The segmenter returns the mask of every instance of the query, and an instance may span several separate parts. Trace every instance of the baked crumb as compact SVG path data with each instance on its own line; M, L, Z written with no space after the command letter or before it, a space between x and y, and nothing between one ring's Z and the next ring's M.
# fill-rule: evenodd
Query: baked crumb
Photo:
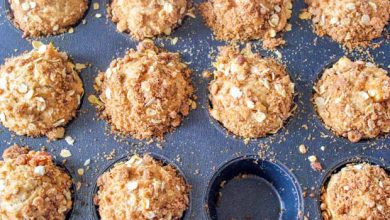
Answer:
M98 206L101 219L137 219L141 220L145 219L180 219L183 215L189 204L189 187L185 182L184 178L170 165L165 165L155 160L151 156L146 155L142 158L134 154L127 162L118 163L109 171L105 173L98 179L97 184L99 188L98 192L94 199L96 205Z
M233 47L221 47L220 54L215 63L214 79L209 86L209 98L211 102L210 111L211 116L220 122L231 132L236 135L246 138L255 138L262 137L268 134L277 132L283 125L285 121L291 114L293 102L294 85L284 67L271 58L261 58L259 54L253 53L249 47L241 51Z
M43 45L43 44L29 52L13 58L7 59L4 65L0 66L0 120L3 125L19 135L26 135L32 137L36 137L45 135L50 139L56 139L63 138L65 130L64 126L74 117L80 104L80 100L84 92L82 82L76 69L74 64L71 62L66 53L59 52L53 45Z
M326 220L364 219L390 219L390 179L386 171L378 166L371 165L366 163L360 164L349 164L336 174L332 175L329 182L322 191L322 202L321 206L323 219Z
M105 73L100 73L96 80L96 86L100 94L100 98L103 103L102 116L104 119L108 120L114 130L137 139L150 139L154 137L162 138L164 134L172 130L180 125L183 118L188 115L192 104L193 89L190 78L191 71L186 64L182 62L178 53L173 53L167 52L156 47L152 41L144 41L138 45L137 51L132 49L128 51L124 58L114 60Z
M4 160L0 161L0 219L6 220L23 219L65 219L67 214L72 207L72 202L71 189L72 181L69 175L53 163L52 158L48 153L40 151L29 151L28 148L24 148L14 145L5 150L3 154Z
M60 34L66 32L82 18L88 7L88 0L49 0L51 1L43 0L7 0L10 4L14 24L24 32L24 37L35 37Z
M265 0L261 1L255 0L235 0L231 1L221 0L208 0L200 5L200 10L206 23L213 31L217 39L226 41L233 40L250 40L263 39L263 47L269 49L285 44L285 41L281 38L277 38L277 33L291 30L291 26L288 25L288 21L291 16L292 10L292 0Z
M306 0L308 7L308 12L312 14L312 18L316 33L320 36L328 35L337 42L346 46L351 49L357 46L366 46L374 39L380 37L388 22L390 15L390 2L387 0L371 0L367 1L355 0Z
M325 70L325 71L315 87L314 102L318 113L327 127L328 127L338 135L348 138L352 142L357 142L363 139L374 138L383 133L388 133L390 130L390 78L385 70L377 67L374 64L361 61L352 62L349 58L343 57L331 68Z
M136 39L140 40L157 36L162 34L169 35L171 34L174 28L181 24L183 19L190 8L190 1L184 0L149 0L147 1L131 0L124 1L120 0L113 0L108 8L109 15L113 22L117 24L117 28L119 32L128 32Z

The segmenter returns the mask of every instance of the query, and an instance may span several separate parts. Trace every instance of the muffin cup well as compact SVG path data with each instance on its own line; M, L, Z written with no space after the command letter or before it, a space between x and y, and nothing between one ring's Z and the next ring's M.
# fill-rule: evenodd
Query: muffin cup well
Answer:
M99 214L98 207L94 202L94 197L97 193L99 189L99 188L96 183L97 183L97 179L103 174L113 168L115 164L128 161L131 156L133 156L133 154L129 154L131 155L124 156L115 160L110 163L100 172L95 180L95 182L91 192L89 203L90 203L90 210L92 218L92 219L99 220L101 219ZM143 154L143 155L147 154L149 155L154 159L158 161L163 163L163 165L169 165L173 166L180 176L184 178L185 183L188 185L189 183L186 177L181 169L177 165L167 158L161 155L160 155L153 153L148 152ZM189 197L189 204L187 210L183 213L183 217L179 220L184 220L188 219L191 214L192 196L192 191L190 191L188 195Z
M267 160L263 160L257 156L253 155L249 155L236 158L222 165L210 180L205 196L205 217L210 220L225 219L280 219L285 220L302 219L304 210L302 192L299 184L296 178L285 166L278 162L272 162Z
M323 189L326 187L332 175L339 172L340 170L350 164L366 163L379 166L385 170L388 175L390 175L390 166L389 162L384 162L378 159L372 157L364 156L352 156L354 157L349 157L336 162L332 165L330 167L324 174L322 178L321 177L320 187L317 191L317 200L318 198L317 207L317 214L321 220L322 218L323 220L321 206L322 200L321 198Z

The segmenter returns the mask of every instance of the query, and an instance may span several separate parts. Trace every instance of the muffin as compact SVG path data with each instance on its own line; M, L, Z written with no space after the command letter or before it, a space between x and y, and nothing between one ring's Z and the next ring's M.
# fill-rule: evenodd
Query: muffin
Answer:
M72 200L71 191L72 181L69 175L53 163L52 158L48 153L39 151L30 151L26 148L21 147L14 145L5 150L3 154L3 160L0 161L0 219L4 220L27 219L65 219L67 214L72 209Z
M183 118L189 114L190 106L195 104L191 99L193 92L193 88L191 84L190 77L191 72L187 65L182 62L178 53L173 53L167 52L156 47L152 41L144 41L138 45L137 50L130 49L124 57L114 60L105 73L100 73L96 80L96 88L100 94L100 98L103 103L101 116L111 124L113 130L125 135L129 135L137 139L150 139L155 137L162 138L165 133L179 126Z
M112 0L108 8L109 15L113 22L117 24L117 30L120 32L129 32L135 39L141 40L163 34L170 35L173 29L182 23L183 19L187 13L190 5L189 0L151 0L147 1L131 0Z
M354 0L305 0L308 5L308 10L313 16L312 18L316 33L320 36L328 35L335 41L348 47L349 48L353 48L357 46L367 46L370 41L376 38L380 37L388 22L390 14L390 2L387 0L372 0L368 1Z
M42 45L29 52L16 57L7 59L4 65L0 66L0 120L3 125L12 131L19 135L26 135L32 137L36 137L46 135L51 140L64 137L64 127L76 114L83 92L83 85L74 64L70 61L66 53L59 52L52 44L49 45Z
M147 155L142 158L136 155L130 158L127 162L118 163L109 171L100 176L97 182L97 186L99 187L97 195L94 197L94 201L98 208L101 220L110 219L116 220L123 219L136 219L140 220L153 219L180 219L183 215L189 204L189 186L187 186L183 177L170 165L165 165L160 162L155 160L151 156Z
M387 74L386 70L376 67L374 64L361 61L352 62L349 58L343 57L335 64L330 68L325 70L322 76L314 88L314 101L317 112L327 127L340 136L346 137L352 142L357 142L362 139L374 138L381 134L390 132L390 78Z
M278 32L291 30L291 25L288 24L288 21L291 16L292 10L292 0L235 0L231 1L221 0L208 0L200 5L200 10L206 23L213 31L217 39L226 41L235 40L239 41L244 40L252 40L263 39L263 47L268 48L273 48L283 44L286 42L281 38L277 38L276 36Z
M322 214L324 220L369 219L377 220L384 219L390 219L390 178L386 171L378 166L371 165L366 163L360 164L349 164L337 173L332 175L328 184L322 189L322 202L321 206Z
M54 35L66 32L71 27L74 25L82 18L88 7L88 0L49 0L51 1L43 0L8 0L12 11L13 23L24 32L24 37L36 37L50 35Z
M209 97L211 105L209 110L212 117L221 123L226 129L234 134L244 138L259 138L271 133L276 133L283 125L286 120L291 114L293 102L294 86L285 68L273 59L269 58L263 58L259 55L251 52L249 47L242 51L233 47L221 47L219 56L214 64L215 68L214 77L209 86Z

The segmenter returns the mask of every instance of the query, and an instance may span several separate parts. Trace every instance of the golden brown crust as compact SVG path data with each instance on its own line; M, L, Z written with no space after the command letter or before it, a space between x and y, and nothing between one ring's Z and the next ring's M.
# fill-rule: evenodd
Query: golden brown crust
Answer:
M215 64L216 69L214 73L214 79L209 86L211 106L210 111L211 116L222 123L229 131L236 135L246 138L253 138L262 137L268 134L277 132L283 125L285 121L291 114L294 90L294 85L284 67L272 59L263 59L257 54L252 53L249 47L242 51L232 47L223 47Z
M362 219L383 220L390 219L390 178L386 171L378 166L363 163L361 164L349 164L339 172L331 176L330 181L324 189L323 188L321 209L324 220L353 220Z
M172 31L176 26L181 24L182 20L189 9L190 1L184 0L150 0L146 1L132 0L113 0L109 6L108 11L113 22L117 24L117 29L121 32L129 32L135 39L141 40L163 34L170 35Z
M280 38L275 38L277 33L292 27L288 23L288 19L291 17L292 1L290 0L217 0L209 0L199 6L206 23L213 31L217 39L224 40L245 40L264 39L263 46L267 48L273 48L286 42Z
M96 84L97 88L100 93L100 98L104 104L102 111L102 117L109 121L112 126L113 130L118 131L123 134L131 136L138 139L150 139L154 137L162 138L165 133L179 126L183 118L189 114L190 107L193 102L191 99L193 92L190 77L191 72L187 65L182 62L178 53L174 53L166 52L157 48L151 41L145 41L139 44L137 51L132 49L128 51L124 58L114 60L106 72L99 75L96 80Z
M164 165L147 155L142 158L135 155L128 161L124 163L118 163L109 171L100 176L97 183L99 190L94 199L95 203L99 206L99 212L101 219L111 219L115 220L136 219L142 220L151 219L180 219L187 208L189 204L189 186L186 185L185 181L173 167L169 165Z
M69 28L77 23L83 16L88 7L88 0L49 0L51 1L43 0L9 0L12 11L13 20L16 26L20 28L24 33L24 37L35 37L59 34L66 32Z
M28 148L23 148L15 145L5 150L3 155L4 161L0 161L0 219L4 220L27 219L43 219L56 220L65 219L67 213L72 207L71 188L72 182L70 176L54 164L50 155L45 152L28 151Z
M334 40L350 48L353 48L357 46L367 46L371 40L380 37L385 27L388 23L390 11L390 2L387 0L371 0L367 1L355 0L305 0L309 7L308 10L313 16L313 21L316 33L321 36L328 35Z
M314 102L318 113L327 127L334 131L338 135L346 137L353 142L357 142L362 139L373 138L383 133L388 133L390 130L390 78L385 70L377 67L373 64L360 61L353 62L344 56L331 68L325 70L325 71L315 87Z
M19 135L25 135L34 137L46 135L52 139L62 138L64 130L63 127L75 116L78 108L83 91L82 83L74 64L69 60L67 55L58 51L53 45L41 45L40 47L14 58L8 59L3 66L0 67L0 120L3 125Z

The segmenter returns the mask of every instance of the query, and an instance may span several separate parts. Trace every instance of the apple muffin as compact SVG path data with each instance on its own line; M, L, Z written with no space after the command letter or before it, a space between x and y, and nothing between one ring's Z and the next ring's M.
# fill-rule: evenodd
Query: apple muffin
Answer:
M200 10L206 23L213 31L217 39L226 41L235 40L239 41L244 40L252 40L263 39L263 47L268 48L273 48L286 43L283 39L277 37L277 33L290 30L292 26L287 23L292 13L292 0L234 0L230 1L222 0L208 0L200 5Z
M357 142L363 139L374 138L381 134L390 132L390 79L386 70L379 68L371 63L360 61L353 62L346 57L342 57L333 67L326 69L314 88L314 101L317 112L323 121L325 125L338 135L348 138L352 142Z
M324 220L366 219L390 219L390 178L384 169L378 166L372 165L365 163L359 164L349 164L337 173L332 175L327 185L322 189L321 204L322 215Z
M68 57L67 54L59 51L52 45L44 45L42 44L31 51L16 57L7 59L4 65L0 66L0 120L3 125L12 131L19 135L26 135L31 137L46 136L52 140L58 139L63 137L65 131L64 127L75 115L80 104L80 100L84 92L83 85L75 66Z
M183 118L189 114L190 108L195 104L192 100L193 92L190 77L191 72L187 65L181 61L179 54L165 51L156 47L151 40L147 40L139 44L136 50L132 49L128 51L124 57L113 61L105 73L100 73L96 80L96 87L100 95L100 99L103 103L101 116L109 122L112 126L113 130L125 135L129 135L137 139L150 139L155 137L162 138L165 133L172 130L180 125Z
M15 25L23 31L25 37L35 37L60 34L65 32L82 18L88 7L88 0L49 0L51 1L43 0L8 0L12 11L12 18Z
M113 22L117 24L117 30L120 32L127 32L137 39L142 40L146 38L151 38L163 34L170 35L173 29L182 23L183 18L185 17L190 7L190 0L150 0L146 1L132 0L112 0L108 8L109 15Z
M67 214L72 209L72 191L71 193L72 182L71 177L63 170L54 164L52 158L47 152L35 151L30 151L26 148L15 145L5 150L3 154L3 160L0 161L0 219L4 220L27 219L65 219Z
M262 58L259 54L253 53L249 47L241 51L237 48L233 47L221 47L219 56L214 64L216 69L214 72L214 78L209 84L210 115L224 126L229 131L238 136L245 138L259 138L271 133L276 133L283 125L286 120L291 114L293 104L294 86L285 68L275 60L270 58Z
M367 1L355 0L306 0L308 7L308 12L312 15L312 19L316 33L320 36L328 35L335 41L348 47L349 48L353 48L357 46L366 46L374 39L380 37L388 22L390 14L390 2L387 0L371 0Z
M184 179L172 165L165 165L148 155L146 155L142 158L134 154L127 162L122 162L117 164L110 170L100 176L97 182L98 191L93 200L98 207L101 220L110 219L116 220L133 219L143 220L152 219L180 219L188 207L189 203L189 188Z

